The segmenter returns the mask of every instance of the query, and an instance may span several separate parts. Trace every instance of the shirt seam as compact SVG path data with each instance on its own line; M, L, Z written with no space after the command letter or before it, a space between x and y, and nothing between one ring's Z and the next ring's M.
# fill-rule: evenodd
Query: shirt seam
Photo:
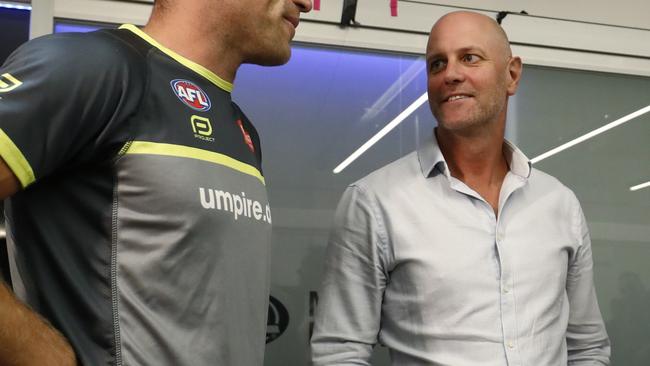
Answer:
M119 366L123 365L122 360L122 345L120 324L119 307L118 272L118 232L117 228L118 224L118 182L117 171L115 170L113 181L114 181L112 209L111 230L111 261L110 270L111 292L111 302L113 329L114 354L115 366Z
M577 198L573 192L571 192L572 204L572 227L574 236L577 244L575 253L570 264L570 273L573 272L572 269L578 260L580 253L583 249L584 239L581 228L581 210Z
M146 53L147 54L138 53L144 64L145 75L144 76L144 84L137 103L132 112L124 118L125 122L127 125L127 136L126 140L116 155L113 163L113 167L125 154L125 153L130 146L134 139L135 134L133 130L133 126L127 122L131 118L136 115L141 109L145 99L145 97L150 91L151 80L150 55L155 49L149 48ZM107 33L114 38L130 47L133 47L133 45L109 33ZM128 71L133 71L130 67Z
M376 224L378 228L377 233L378 242L380 251L380 258L384 265L383 272L387 274L388 261L387 257L388 247L388 240L385 225L383 221L379 219L379 211L376 202L376 200L371 198L367 190L359 184L354 184L351 186L356 188L362 196L363 196L370 206L372 217Z

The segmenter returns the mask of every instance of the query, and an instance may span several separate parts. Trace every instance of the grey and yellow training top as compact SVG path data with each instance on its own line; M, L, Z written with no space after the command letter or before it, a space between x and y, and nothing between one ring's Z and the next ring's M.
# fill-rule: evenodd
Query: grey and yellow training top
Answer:
M271 217L261 166L260 143L255 129L231 99L232 85L208 70L163 47L134 26L127 25L118 30L105 30L87 34L62 34L35 39L18 49L0 69L0 154L25 188L6 202L7 230L12 278L17 295L46 318L70 340L82 365L187 365L262 366L268 301Z

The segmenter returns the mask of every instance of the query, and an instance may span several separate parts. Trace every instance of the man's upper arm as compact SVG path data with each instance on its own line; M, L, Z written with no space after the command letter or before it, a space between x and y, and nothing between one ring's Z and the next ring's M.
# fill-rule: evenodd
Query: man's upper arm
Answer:
M11 196L15 193L21 188L21 184L16 176L2 158L0 158L0 200L4 200L6 198Z
M346 190L337 209L325 259L325 271L320 293L312 344L312 360L314 365L368 365L380 328L381 305L387 279L384 269L382 246L377 219L374 213L372 204L362 189L352 185Z
M19 182L19 188L26 188L37 180L59 171L63 168L90 162L112 149L117 141L126 140L127 128L124 116L131 115L139 102L146 73L132 66L137 64L131 50L116 40L100 33L91 35L68 34L48 36L28 42L15 51L0 68L0 157ZM0 190L6 185L10 188L11 182L10 178L8 183L0 182ZM7 194L15 192L8 188Z
M610 349L610 343L598 304L593 279L593 264L591 243L586 221L578 203L576 203L577 207L575 216L578 239L580 244L570 263L567 280L567 293L570 307L569 322L567 331L568 365L609 365Z

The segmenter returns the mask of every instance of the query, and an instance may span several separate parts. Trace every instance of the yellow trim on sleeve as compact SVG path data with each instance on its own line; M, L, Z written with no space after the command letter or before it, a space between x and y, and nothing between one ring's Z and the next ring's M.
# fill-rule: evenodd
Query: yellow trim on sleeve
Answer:
M233 84L224 80L211 71L199 64L192 61L165 47L159 43L150 36L132 24L125 24L119 27L121 29L126 29L134 33L178 62L201 75L222 89L230 93L233 88Z
M124 154L144 154L168 156L195 159L225 166L256 178L265 184L265 180L261 173L257 168L222 154L187 146L162 143L139 141L133 141Z
M29 163L22 153L6 133L0 128L0 155L19 180L23 188L25 188L35 181L35 175Z

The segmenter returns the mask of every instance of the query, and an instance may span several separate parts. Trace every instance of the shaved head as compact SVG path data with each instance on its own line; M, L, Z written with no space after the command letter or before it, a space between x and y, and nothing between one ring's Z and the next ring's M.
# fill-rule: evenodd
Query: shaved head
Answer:
M509 39L501 26L492 18L483 14L466 11L459 11L449 13L441 17L433 26L430 35L429 44L438 39L439 29L446 27L451 27L456 28L460 31L469 27L473 28L476 32L481 34L483 38L487 38L491 41L487 44L498 52L503 54L506 58L512 56Z

